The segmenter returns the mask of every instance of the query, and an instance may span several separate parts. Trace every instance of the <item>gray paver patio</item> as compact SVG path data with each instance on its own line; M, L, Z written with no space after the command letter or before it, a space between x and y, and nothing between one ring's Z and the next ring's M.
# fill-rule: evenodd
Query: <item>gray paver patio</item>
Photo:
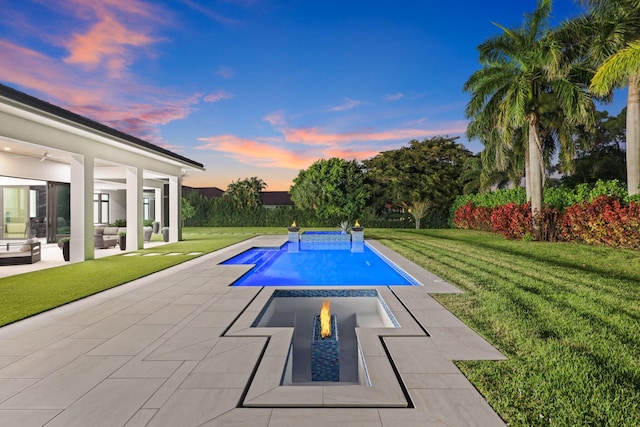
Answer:
M502 420L456 367L452 360L504 359L503 355L433 299L430 293L456 293L458 289L376 242L370 243L425 285L420 287L378 288L401 328L357 328L356 332L372 384L284 385L280 383L292 337L292 328L253 328L249 327L273 292L272 288L235 288L228 285L247 270L248 266L222 266L217 263L252 246L279 246L285 241L283 236L260 236L119 287L0 329L0 426L254 426L268 427L302 425L381 426L503 426Z

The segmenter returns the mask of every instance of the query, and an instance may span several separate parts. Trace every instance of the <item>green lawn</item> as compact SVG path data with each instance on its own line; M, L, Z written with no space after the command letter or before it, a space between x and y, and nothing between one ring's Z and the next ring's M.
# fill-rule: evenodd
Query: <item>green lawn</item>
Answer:
M554 425L559 426L640 426L640 256L638 252L571 244L507 241L495 234L457 230L371 230L366 233L465 291L459 295L436 295L438 300L502 351L509 359L503 362L457 362L459 367L503 418L512 426Z
M508 241L495 234L457 230L396 230L368 229L365 235L376 239L465 291L461 294L436 295L438 300L497 347L508 357L508 361L457 362L459 367L510 426L640 426L640 256L638 252L571 244ZM116 256L13 277L0 280L0 325L8 323L132 280L192 258L186 256L145 258ZM285 234L285 229L253 228L187 228L184 232L185 241L154 248L145 252L209 252L259 234L268 233Z

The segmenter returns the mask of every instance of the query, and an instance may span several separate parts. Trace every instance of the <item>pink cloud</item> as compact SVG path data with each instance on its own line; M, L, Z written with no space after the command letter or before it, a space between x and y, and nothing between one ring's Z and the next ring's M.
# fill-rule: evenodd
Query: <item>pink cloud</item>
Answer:
M317 145L329 145L342 144L351 142L384 141L409 140L423 138L429 136L448 134L457 134L466 132L466 123L459 126L432 130L407 128L409 129L396 129L374 132L358 131L338 133L331 133L325 132L316 127L308 128L286 128L281 130L285 136L286 141L294 143L299 143Z
M267 116L263 117L263 121L265 121L269 123L273 126L281 126L286 124L286 121L285 112L281 110L268 114Z
M218 102L223 100L227 100L231 99L235 97L235 94L223 90L219 90L214 92L213 92L208 95L204 97L204 101L207 102Z
M157 126L187 117L193 110L193 105L198 102L199 96L181 96L153 87L131 84L123 90L120 84L116 83L118 89L114 90L113 83L108 79L96 79L90 78L67 64L58 62L47 56L0 39L0 49L3 53L0 57L0 74L4 80L46 95L44 99L69 110L159 145L167 144L162 139Z
M133 54L129 51L128 46L142 47L151 43L155 40L143 33L127 29L113 17L105 16L85 34L74 34L71 40L67 44L70 54L65 61L71 64L79 64L93 69L104 64L112 76L120 76L123 71L133 60Z
M271 144L243 138L232 135L222 135L197 139L207 143L195 148L199 150L209 150L225 152L238 161L243 163L269 167L280 167L298 169L307 167L314 162L318 158L315 156L304 156L288 150L280 148Z
M344 111L352 109L360 105L364 104L364 102L350 99L349 98L345 98L345 103L341 105L334 107L330 108L329 111Z

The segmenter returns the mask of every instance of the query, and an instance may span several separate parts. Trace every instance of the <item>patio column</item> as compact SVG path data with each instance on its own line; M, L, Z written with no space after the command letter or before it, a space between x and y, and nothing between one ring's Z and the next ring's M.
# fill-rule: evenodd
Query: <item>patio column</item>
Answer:
M125 167L126 187L126 211L127 227L126 246L128 250L135 250L143 248L143 229L141 226L143 222L143 213L142 209L143 193L143 171L141 168L129 167Z
M163 202L162 204L163 198L163 192L162 188L156 188L154 189L155 195L155 211L154 220L162 225L163 223L162 219L163 213L163 208L162 210Z
M70 262L80 262L85 260L94 258L93 225L93 203L94 181L94 158L90 156L72 155L70 165L70 213L71 221Z
M170 227L169 236L169 242L177 242L179 239L181 224L181 215L180 211L181 199L181 179L177 176L169 177L169 229Z

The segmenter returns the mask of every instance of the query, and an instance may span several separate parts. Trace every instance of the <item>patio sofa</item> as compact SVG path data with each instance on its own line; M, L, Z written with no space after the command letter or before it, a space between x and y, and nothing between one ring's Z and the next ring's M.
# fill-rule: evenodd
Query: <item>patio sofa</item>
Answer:
M0 248L0 266L5 265L11 265L32 264L41 260L41 243L36 239L30 239L24 242L12 242L4 244Z
M114 247L118 244L119 240L119 234L122 232L126 232L126 227L120 227L100 226L94 228L94 248L104 249Z

